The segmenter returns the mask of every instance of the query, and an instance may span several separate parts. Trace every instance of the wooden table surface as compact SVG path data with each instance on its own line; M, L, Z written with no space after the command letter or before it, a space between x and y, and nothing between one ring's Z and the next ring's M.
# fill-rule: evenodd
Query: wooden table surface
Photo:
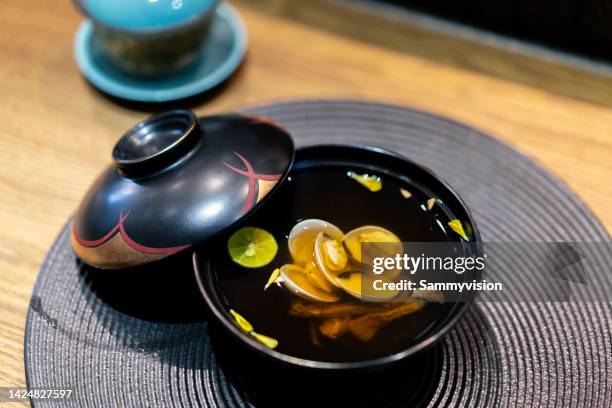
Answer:
M338 2L275 0L241 2L237 4L249 30L249 53L243 67L218 93L189 102L198 113L224 111L251 105L298 98L352 98L383 101L415 107L449 116L492 134L536 160L567 183L588 204L610 232L612 226L612 79L606 77L435 32L392 16L371 17L361 10L350 10ZM111 147L122 132L157 108L116 104L89 86L80 76L73 61L72 48L73 35L81 19L69 1L3 0L0 12L0 229L0 386L24 386L23 335L28 302L39 267L50 244L100 170L109 162Z

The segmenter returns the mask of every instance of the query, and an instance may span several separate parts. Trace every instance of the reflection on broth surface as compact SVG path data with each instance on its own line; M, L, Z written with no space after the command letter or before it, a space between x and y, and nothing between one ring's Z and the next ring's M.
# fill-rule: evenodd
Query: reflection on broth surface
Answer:
M239 227L250 226L264 229L272 234L278 243L278 251L270 264L257 268L245 268L233 262L225 246L210 251L216 255L211 263L221 296L228 308L237 311L256 331L276 340L275 350L296 357L317 361L340 362L360 361L390 355L406 349L449 314L452 304L428 303L414 298L399 302L389 302L397 293L382 293L376 303L360 301L360 275L361 242L434 242L457 241L460 236L447 225L453 216L439 199L432 205L427 202L434 197L424 188L384 174L356 167L329 166L294 170L271 200ZM269 280L274 282L264 291ZM371 180L381 184L372 186ZM354 176L367 175L367 179Z

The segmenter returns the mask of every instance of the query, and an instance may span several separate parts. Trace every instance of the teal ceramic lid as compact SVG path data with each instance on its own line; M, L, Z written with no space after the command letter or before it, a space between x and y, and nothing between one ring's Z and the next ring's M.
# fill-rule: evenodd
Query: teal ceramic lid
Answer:
M212 10L218 0L75 0L77 5L83 10L85 14L97 22L115 28L125 30L139 30L146 31L163 29L179 25L198 18Z

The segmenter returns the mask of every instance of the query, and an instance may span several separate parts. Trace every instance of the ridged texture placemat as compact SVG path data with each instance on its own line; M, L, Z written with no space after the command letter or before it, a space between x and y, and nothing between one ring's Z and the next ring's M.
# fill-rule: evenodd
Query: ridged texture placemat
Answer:
M250 385L253 381L222 372L211 350L206 323L176 324L154 322L129 316L108 305L105 297L92 290L92 276L81 270L70 248L68 229L64 229L51 249L41 269L33 295L26 330L26 369L29 387L73 387L76 397L64 402L67 407L103 407L249 406L253 400L267 406L271 399L260 399ZM364 405L378 406L587 407L609 407L612 401L612 316L610 303L514 303L477 303L440 345L420 357L419 368L430 381L394 380L379 394L363 398ZM287 127L299 145L326 143L371 144L394 150L433 170L458 191L473 211L485 241L609 241L609 236L584 204L560 182L537 164L496 140L463 125L430 114L387 105L342 101L310 101L280 104L252 109L248 112L270 117ZM591 277L602 291L611 292L610 275ZM34 401L35 407L59 406L54 402ZM292 406L292 401L278 401L279 405ZM609 257L603 256L601 262L612 265Z

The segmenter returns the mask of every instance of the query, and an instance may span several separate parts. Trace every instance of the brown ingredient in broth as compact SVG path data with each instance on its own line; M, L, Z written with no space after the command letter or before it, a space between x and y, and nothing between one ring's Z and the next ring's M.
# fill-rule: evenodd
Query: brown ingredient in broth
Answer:
M320 319L318 330L322 335L331 339L336 339L348 331L359 340L368 341L374 337L378 331L394 320L422 309L426 302L419 300L404 302L370 303L353 303L325 304L313 303L301 300L296 300L291 303L289 315L296 317L315 318Z

